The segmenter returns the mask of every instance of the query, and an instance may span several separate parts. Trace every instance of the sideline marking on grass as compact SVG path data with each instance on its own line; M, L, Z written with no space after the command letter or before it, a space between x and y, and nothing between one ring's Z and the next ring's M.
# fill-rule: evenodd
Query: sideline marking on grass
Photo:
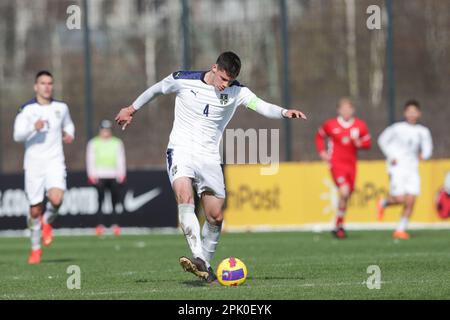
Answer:
M193 288L187 288L183 285L178 288L156 289L134 290L91 291L87 292L80 290L73 294L71 293L66 295L62 294L4 294L0 296L3 299L26 299L37 298L41 299L62 298L71 298L73 299L83 297L90 297L110 295L122 295L145 294L163 292L185 292L186 290L190 291L223 290L231 290L227 287L218 286L210 286L206 285ZM335 287L345 287L352 286L365 288L366 284L366 280L361 282L344 282L322 283L306 283L297 285L293 287L306 288ZM450 281L437 280L420 280L398 281L380 281L383 285L388 284L392 285L397 283L400 284L415 284L419 285L438 282L443 284L450 283ZM234 290L244 289L247 287L252 287L247 285L245 285L230 289ZM270 288L286 288L286 285L271 285ZM388 289L380 290L386 292ZM369 292L372 290L366 290Z
M316 233L329 232L335 227L330 223L318 223L316 224L295 225L287 226L278 226L264 225L236 227L225 227L222 233L243 233L252 232L256 233L277 232L314 232ZM164 228L121 227L121 235L168 235L183 234L180 228L174 228L170 227ZM375 223L347 223L347 230L354 231L394 230L398 223ZM408 226L408 230L450 230L450 222L441 222L429 223L411 222ZM72 229L64 228L59 229L54 229L54 236L95 236L95 228L76 228ZM29 229L22 230L4 230L0 231L0 237L29 237Z

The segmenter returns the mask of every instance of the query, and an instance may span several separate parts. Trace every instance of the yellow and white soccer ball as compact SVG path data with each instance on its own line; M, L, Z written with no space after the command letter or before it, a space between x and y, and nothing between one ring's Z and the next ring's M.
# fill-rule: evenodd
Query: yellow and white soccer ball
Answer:
M242 284L246 281L247 273L247 269L244 263L239 259L234 257L230 257L225 259L218 265L217 272L217 278L220 284L227 286L237 286Z

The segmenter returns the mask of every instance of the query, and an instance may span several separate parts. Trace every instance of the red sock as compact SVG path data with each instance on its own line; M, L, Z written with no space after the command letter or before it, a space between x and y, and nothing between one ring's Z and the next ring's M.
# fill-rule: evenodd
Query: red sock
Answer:
M344 223L344 217L337 217L336 220L336 227L341 227Z

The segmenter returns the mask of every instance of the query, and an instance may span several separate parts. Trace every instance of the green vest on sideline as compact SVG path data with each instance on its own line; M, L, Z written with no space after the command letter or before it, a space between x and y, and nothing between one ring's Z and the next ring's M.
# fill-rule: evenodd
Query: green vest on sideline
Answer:
M117 166L118 154L121 142L121 140L115 137L112 137L108 139L103 139L98 136L93 139L93 143L95 158L95 166L98 168L116 168Z

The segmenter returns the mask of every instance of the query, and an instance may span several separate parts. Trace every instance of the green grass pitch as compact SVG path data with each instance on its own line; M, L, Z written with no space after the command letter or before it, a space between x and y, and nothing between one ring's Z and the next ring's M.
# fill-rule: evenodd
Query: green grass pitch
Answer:
M258 233L224 234L213 262L214 267L224 258L231 256L239 257L246 263L249 273L246 283L239 287L223 287L219 285L209 285L198 280L191 273L185 273L178 264L178 257L188 253L187 245L182 235L146 235L96 238L88 236L79 237L69 236L56 237L51 248L45 248L41 265L30 266L26 264L29 240L25 238L0 238L0 299L227 299L450 299L450 230L430 231L412 231L413 239L399 243L391 239L391 231L350 231L350 238L343 241L334 240L329 233L292 232L284 233ZM78 265L81 270L81 290L68 290L66 283L69 276L66 269L71 265ZM366 272L369 265L378 265L381 270L381 289L368 289L365 282L371 275Z

